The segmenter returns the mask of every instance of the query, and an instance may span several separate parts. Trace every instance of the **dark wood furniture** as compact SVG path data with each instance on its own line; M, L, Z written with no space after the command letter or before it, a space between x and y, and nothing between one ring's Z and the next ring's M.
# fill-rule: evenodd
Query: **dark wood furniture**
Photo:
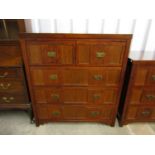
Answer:
M132 35L128 35L84 34L48 34L22 33L20 35L20 39L24 61L26 66L26 72L31 96L33 104L33 108L37 126L45 122L62 121L73 121L102 122L114 126L122 86L126 67L130 43Z
M23 20L0 20L0 110L13 109L31 110L29 95L28 94L25 76L23 64L22 60L21 51L19 40L17 40L18 36L18 32L25 30L23 26L24 22Z
M128 61L128 65L126 73L126 76L122 92L120 105L119 108L118 118L119 120L120 126L133 122L150 122L155 121L155 61L151 61L135 60L129 59Z

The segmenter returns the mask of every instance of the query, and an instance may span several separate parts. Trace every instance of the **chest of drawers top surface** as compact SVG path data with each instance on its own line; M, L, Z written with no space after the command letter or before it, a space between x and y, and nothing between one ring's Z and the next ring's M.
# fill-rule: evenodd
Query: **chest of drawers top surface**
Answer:
M35 116L38 123L49 121L95 121L104 122L108 124L114 124L115 116L118 103L123 75L125 70L131 38L131 35L86 34L36 34L22 33L20 36L20 40L22 47L23 56L26 67L27 76L33 102L33 107L35 112Z

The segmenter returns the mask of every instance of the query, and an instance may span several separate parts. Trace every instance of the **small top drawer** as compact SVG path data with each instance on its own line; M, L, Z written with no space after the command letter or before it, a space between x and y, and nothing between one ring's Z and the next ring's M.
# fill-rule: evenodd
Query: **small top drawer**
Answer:
M18 68L11 68L13 67L8 68L2 67L4 68L0 68L0 80L10 79L11 77L11 79L14 78L12 79L20 78L21 74L21 70Z
M121 42L98 40L90 40L92 41L86 40L88 41L77 41L77 57L76 55L77 60L77 64L82 65L102 66L121 66L123 62L123 58L125 53L125 42Z
M36 42L28 43L28 53L29 61L30 65L66 65L73 64L74 62L74 57L75 43L72 41L57 41L53 40L55 41L45 42L47 43L41 42Z

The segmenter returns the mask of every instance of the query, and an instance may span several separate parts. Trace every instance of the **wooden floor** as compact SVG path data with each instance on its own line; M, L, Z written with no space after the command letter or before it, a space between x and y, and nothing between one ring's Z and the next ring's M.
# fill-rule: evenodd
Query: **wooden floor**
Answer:
M118 122L116 121L115 127L111 127L103 124L95 123L52 123L41 125L40 127L36 127L35 124L31 124L30 121L29 117L27 113L23 111L0 111L0 135L154 135L155 133L155 123L136 123L128 125L121 127L118 126Z

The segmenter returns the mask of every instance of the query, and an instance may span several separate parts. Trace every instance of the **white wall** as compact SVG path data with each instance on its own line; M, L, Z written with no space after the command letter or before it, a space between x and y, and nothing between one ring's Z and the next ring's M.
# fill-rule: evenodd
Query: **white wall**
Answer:
M138 19L140 20L132 19L81 19L25 19L26 27L27 32L42 33L99 33L104 34L102 33L111 34L133 34L133 37L130 52L130 57L135 59L139 59L150 60L155 59L155 21L151 19Z

